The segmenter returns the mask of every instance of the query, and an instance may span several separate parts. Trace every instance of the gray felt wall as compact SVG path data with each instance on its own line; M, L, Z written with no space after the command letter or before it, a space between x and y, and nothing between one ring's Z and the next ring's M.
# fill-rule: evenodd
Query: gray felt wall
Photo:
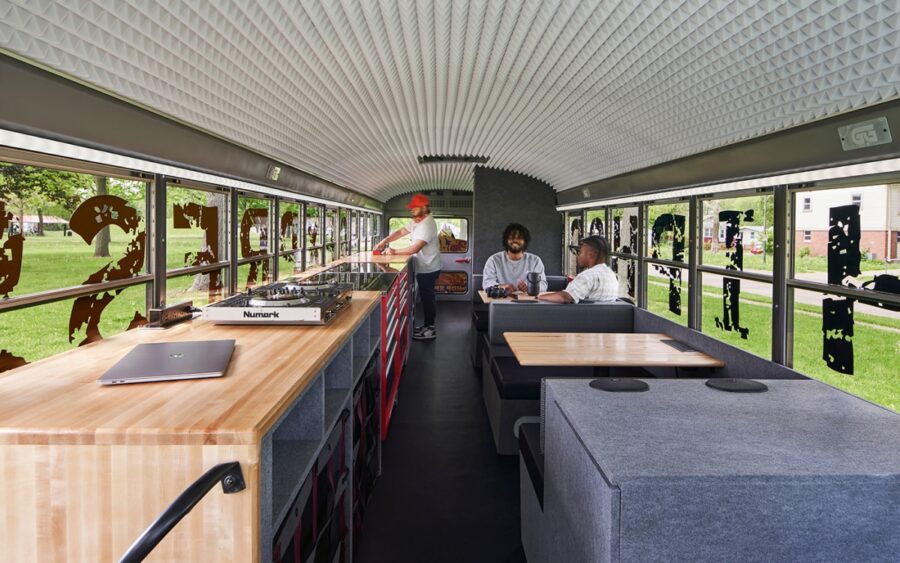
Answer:
M488 257L501 249L501 237L504 227L511 222L517 222L526 226L532 234L532 241L528 250L541 257L547 274L560 274L562 270L562 218L556 210L556 193L550 185L521 174L476 166L474 173L474 244L473 272L481 273Z

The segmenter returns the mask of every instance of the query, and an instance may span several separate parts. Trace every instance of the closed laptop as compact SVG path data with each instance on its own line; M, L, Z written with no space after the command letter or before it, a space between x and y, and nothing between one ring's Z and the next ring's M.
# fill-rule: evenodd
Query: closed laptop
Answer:
M218 377L224 375L232 355L235 343L234 339L224 340L190 341L139 344L99 378L98 383L105 385L112 385L147 382Z

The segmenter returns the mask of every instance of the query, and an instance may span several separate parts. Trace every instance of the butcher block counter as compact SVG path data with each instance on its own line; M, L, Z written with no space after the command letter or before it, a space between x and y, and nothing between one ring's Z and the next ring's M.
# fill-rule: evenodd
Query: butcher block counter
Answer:
M196 320L164 330L137 329L0 374L0 544L4 561L116 561L149 524L192 482L217 463L239 461L247 489L227 496L217 485L169 534L148 557L148 561L270 561L273 536L302 480L350 403L353 388L378 346L380 293L354 292L350 305L327 326L224 326ZM98 385L100 375L141 342L235 339L235 349L225 377L113 386Z

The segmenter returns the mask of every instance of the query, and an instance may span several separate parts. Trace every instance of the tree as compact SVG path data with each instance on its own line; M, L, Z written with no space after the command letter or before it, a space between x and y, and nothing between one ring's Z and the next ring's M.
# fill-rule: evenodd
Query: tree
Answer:
M55 205L61 205L67 209L74 208L75 204L80 200L85 188L90 182L90 176L69 172L53 170L18 164L0 163L0 200L6 201L13 208L18 211L20 231L24 233L24 218L28 209L36 209L39 215L38 232L43 234L43 209Z
M109 249L110 237L110 232L108 224L102 228L97 234L94 240L94 257L110 257ZM95 176L96 196L108 195L107 177L103 176Z

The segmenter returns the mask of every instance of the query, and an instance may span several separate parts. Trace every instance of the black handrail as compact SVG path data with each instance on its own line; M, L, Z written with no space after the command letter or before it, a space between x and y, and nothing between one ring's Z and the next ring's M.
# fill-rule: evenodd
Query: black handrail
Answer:
M232 494L246 489L239 462L235 461L216 465L205 473L193 483L165 510L156 519L141 535L121 558L119 563L130 563L143 561L146 557L179 521L190 512L195 505L214 487L216 483L221 481L224 494Z

